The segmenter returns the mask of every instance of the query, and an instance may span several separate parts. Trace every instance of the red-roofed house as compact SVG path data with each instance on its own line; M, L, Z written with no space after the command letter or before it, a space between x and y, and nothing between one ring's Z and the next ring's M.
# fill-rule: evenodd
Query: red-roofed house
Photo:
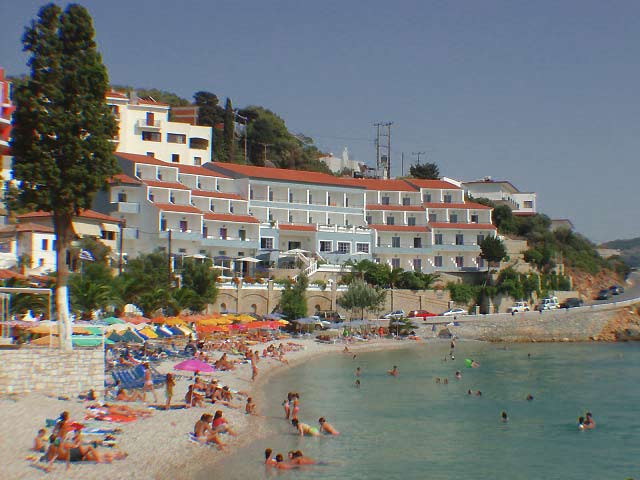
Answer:
M0 268L14 268L19 265L26 273L41 273L55 270L56 263L55 240L53 226L26 219L17 225L6 225L0 226Z

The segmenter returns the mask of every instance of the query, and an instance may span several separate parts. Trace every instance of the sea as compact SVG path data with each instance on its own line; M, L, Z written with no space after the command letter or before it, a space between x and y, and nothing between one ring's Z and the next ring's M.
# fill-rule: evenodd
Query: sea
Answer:
M206 470L197 478L252 479L272 478L293 479L433 479L511 479L613 480L640 479L640 344L555 343L551 344L494 344L472 341L458 341L452 361L449 342L434 340L406 349L360 353L355 356L343 353L318 357L269 379L260 407L270 434L227 456L220 464ZM300 420L316 427L321 415L341 432L340 436L300 437L284 416L282 402L290 390L300 394ZM268 447L285 456L289 450L301 450L319 464L288 471L277 471L263 465L263 452ZM589 410L597 423L594 430L580 431L576 421ZM355 368L361 367L360 388L355 387ZM395 378L386 372L397 364L400 374ZM469 368L467 359L479 362L480 368ZM502 411L507 412L508 422L501 421ZM455 371L460 371L462 379L455 379Z

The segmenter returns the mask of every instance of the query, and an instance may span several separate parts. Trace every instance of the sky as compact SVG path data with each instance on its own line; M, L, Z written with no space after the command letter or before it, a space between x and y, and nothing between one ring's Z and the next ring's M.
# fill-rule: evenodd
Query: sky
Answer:
M172 91L189 99L200 89L233 99L234 106L262 105L282 116L290 130L311 136L322 150L339 154L347 146L353 158L371 165L375 162L374 122L392 122L392 174L401 175L401 156L404 151L405 174L416 159L412 152L426 152L420 160L436 163L443 175L465 181L490 176L510 181L522 191L537 193L538 209L552 218L570 218L578 231L596 242L640 236L639 188L640 66L640 1L528 1L326 0L254 0L234 1L195 0L89 0L79 2L88 8L94 19L98 45L113 83ZM26 57L20 45L21 34L44 2L29 0L0 0L0 63L10 75L26 73Z

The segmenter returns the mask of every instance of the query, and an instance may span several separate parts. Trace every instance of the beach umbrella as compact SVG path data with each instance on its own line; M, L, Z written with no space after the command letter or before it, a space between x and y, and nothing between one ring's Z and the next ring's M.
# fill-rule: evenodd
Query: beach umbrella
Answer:
M209 364L202 361L194 358L195 359L189 359L179 363L174 366L174 370L188 371L204 373L210 373L215 371L215 368Z
M164 324L171 326L177 326L185 324L184 320L178 317L168 317L169 318L165 318Z
M247 324L233 324L228 326L228 328L231 330L238 330L238 331L247 329Z
M163 324L166 322L167 318L165 317L159 316L161 317L156 317L149 319L150 324L151 323L158 324Z
M246 314L242 314L237 316L236 315L236 320L243 323L253 322L257 319L256 318L250 315Z
M112 331L106 338L109 340L114 342L115 343L124 341L120 335L114 331Z
M151 327L147 326L142 329L138 330L138 334L144 335L148 338L154 339L158 338L158 335Z
M162 336L166 338L169 338L174 336L174 334L168 327L164 326L157 326L155 330L157 334Z
M53 332L55 333L57 330L57 326L52 324L48 325L40 325L33 327L31 327L27 329L30 333L35 334L49 334Z
M167 329L172 332L173 335L184 336L184 332L175 326L166 326Z
M228 332L229 330L230 329L226 326L208 325L204 325L202 326L198 326L197 328L197 332L200 333L204 334L218 332Z
M126 323L125 321L115 317L108 317L99 321L107 325L121 324L125 324Z
M148 318L141 316L137 317L127 317L122 320L126 320L126 322L136 325L142 324L148 322L149 320Z
M58 336L56 335L46 335L30 341L31 346L32 345L38 345L49 346L53 341L53 345L57 345L58 340Z

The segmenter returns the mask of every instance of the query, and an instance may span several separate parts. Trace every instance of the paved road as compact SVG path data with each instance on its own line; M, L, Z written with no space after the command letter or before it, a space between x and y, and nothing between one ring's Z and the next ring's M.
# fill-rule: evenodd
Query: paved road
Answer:
M640 298L640 272L632 272L629 277L627 283L624 284L625 292L619 295L614 295L608 300L593 300L585 303L590 304L602 304L611 303L638 298Z

